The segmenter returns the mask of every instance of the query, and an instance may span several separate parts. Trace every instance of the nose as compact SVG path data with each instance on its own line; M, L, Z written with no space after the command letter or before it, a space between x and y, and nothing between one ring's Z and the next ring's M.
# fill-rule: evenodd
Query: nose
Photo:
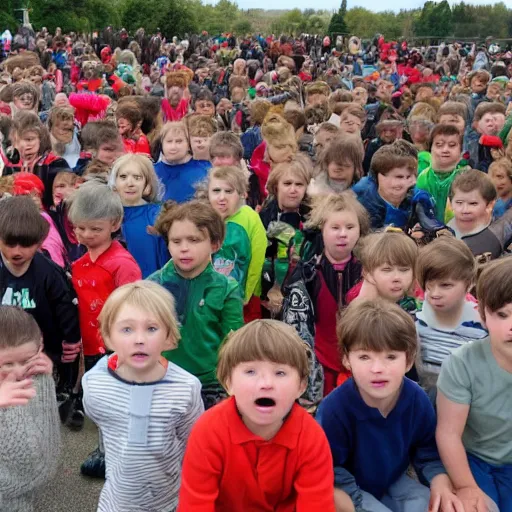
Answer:
M381 358L376 358L372 361L371 365L371 369L372 373L378 373L382 372L383 368L383 365L380 359Z
M224 191L220 191L218 197L220 200L224 200L226 196L225 197L225 193Z
M270 373L268 372L261 372L259 376L259 384L260 388L264 389L268 389L273 387L272 382L272 377Z
M432 298L436 298L440 296L440 287L436 285L434 286L429 287L429 291L430 295Z
M469 205L466 203L465 202L462 206L462 211L463 213L467 213L469 210Z
M16 381L24 380L23 379L26 373L26 369L24 365L18 365L20 364L13 366L12 372Z

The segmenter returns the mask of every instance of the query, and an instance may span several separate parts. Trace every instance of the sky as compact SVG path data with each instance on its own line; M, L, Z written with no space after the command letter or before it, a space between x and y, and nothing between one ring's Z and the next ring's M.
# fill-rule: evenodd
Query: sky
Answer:
M236 0L239 8L244 9L254 8L273 9L290 9L297 8L304 9L308 8L321 9L337 9L341 3L341 0L320 0L313 2L310 0L281 0L277 2L274 0ZM409 9L423 6L424 0L348 0L348 8L357 6L366 8L374 11L391 10L398 11L405 8ZM465 3L477 5L490 4L498 3L496 0L465 0ZM460 2L450 0L451 4ZM215 1L209 0L209 3L215 3ZM506 5L509 0L503 0Z

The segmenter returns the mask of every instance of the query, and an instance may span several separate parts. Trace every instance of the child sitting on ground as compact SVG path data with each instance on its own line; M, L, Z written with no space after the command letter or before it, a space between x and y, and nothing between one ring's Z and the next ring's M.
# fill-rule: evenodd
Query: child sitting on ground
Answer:
M425 299L421 308L416 314L416 328L420 343L422 364L420 375L420 379L424 388L432 388L435 384L443 362L456 348L487 336L487 332L480 317L476 303L466 297L474 283L476 275L476 265L474 257L467 245L462 241L443 236L421 248L416 264L416 275L419 284L425 293Z
M186 127L184 122L168 122L162 128L160 136L161 150L162 152L160 161L154 165L156 174L164 187L163 200L173 200L179 203L190 200L194 196L195 190L194 185L202 181L206 177L207 171L210 166L209 162L193 160L190 151L189 140Z
M0 504L3 511L34 511L34 502L38 491L47 485L57 469L60 447L60 434L54 383L52 377L52 365L49 359L42 354L42 337L41 332L34 318L20 308L2 305L0 309L0 429L2 433L2 442L0 448L0 458L2 462L0 469Z
M497 200L493 209L493 219L495 220L503 216L508 209L512 207L512 161L507 158L502 158L495 161L489 166L488 174L492 181L496 189L497 195Z
M497 196L495 188L489 176L480 171L471 169L458 175L452 184L450 196L451 204L454 213L454 217L448 224L457 238L462 240L468 245L475 257L483 256L485 260L498 258L510 244L512 237L512 226L506 215L491 225L492 211Z
M221 246L225 235L225 225L222 219L210 205L195 200L181 205L169 203L165 204L154 228L167 242L172 259L162 269L147 278L158 283L171 292L175 299L180 327L181 340L177 348L163 353L166 358L197 377L201 382L202 388L201 394L206 410L226 397L226 393L216 378L217 352L226 335L232 330L236 330L243 325L243 293L236 281L215 271L211 262L211 255L217 252Z
M285 512L334 512L332 463L325 436L308 413L295 403L306 387L309 372L306 348L292 327L274 320L257 320L230 335L220 351L217 373L219 380L228 390L231 397L204 414L193 427L187 446L184 459L178 511L183 512L234 510L273 510Z
M203 411L199 380L160 355L162 351L176 348L179 338L179 332L172 294L156 284L146 280L121 286L111 294L104 305L99 318L101 333L107 347L115 353L102 359L83 376L84 406L86 413L101 429L105 448L106 480L99 499L99 509L150 510L157 512L166 512L176 509L180 482L181 463L190 429Z
M362 175L362 164L364 153L364 149L363 144L360 138L353 135L347 135L343 136L339 135L329 143L328 147L321 153L318 162L318 166L319 172L311 182L308 188L308 195L311 197L321 194L338 193L350 188L359 180Z
M466 510L512 512L512 447L510 426L512 422L512 410L509 405L512 380L512 357L510 349L512 326L512 258L505 258L486 265L478 280L477 293L480 314L489 331L489 337L460 347L444 362L439 376L437 400L438 422L436 436L440 454L454 485L456 493Z
M144 279L164 266L170 257L165 241L162 237L150 234L148 228L153 226L161 210L161 205L156 202L160 197L160 184L154 170L152 162L147 156L140 154L129 154L121 157L115 162L111 172L109 182L120 196L124 212L121 230L128 250L135 259L140 268Z
M433 407L426 393L416 384L405 377L406 372L413 367L418 347L415 327L411 317L397 306L382 299L351 304L345 311L337 329L337 333L344 365L352 371L352 377L323 400L317 412L317 419L327 435L335 468L334 493L337 512L353 512L360 509L369 512L388 512L392 511L417 512L449 510L460 505L438 454L435 439L436 418ZM420 481L413 479L406 473L410 464L414 466Z
M244 293L244 318L246 323L257 318L261 318L260 300L261 290L261 276L267 244L266 232L259 216L253 209L242 203L247 192L248 184L247 176L239 167L214 167L209 171L208 180L208 198L210 203L224 221L226 225L226 234L221 247L212 257L212 262L215 270L227 276L233 277L240 285Z

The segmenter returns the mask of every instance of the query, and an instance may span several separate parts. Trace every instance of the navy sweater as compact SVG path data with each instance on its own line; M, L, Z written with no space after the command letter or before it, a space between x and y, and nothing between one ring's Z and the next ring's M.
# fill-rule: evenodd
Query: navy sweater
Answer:
M162 161L159 162L154 165L155 171L159 179L165 188L163 200L173 200L179 203L185 202L193 198L195 191L194 185L204 180L211 165L208 161L199 161L193 159L183 164L171 165Z
M143 279L147 277L156 271L161 269L170 258L167 246L164 239L160 236L149 234L147 230L148 226L153 226L160 211L160 204L148 203L143 205L137 206L124 206L124 216L122 224L122 233L128 250L135 259L141 269Z
M395 407L385 419L377 409L369 407L363 400L352 378L327 396L320 405L317 414L317 419L327 435L332 454L335 471L335 486L347 492L358 507L362 498L360 490L364 490L380 500L391 485L401 477L412 463L422 483L428 485L435 476L446 472L440 460L435 440L436 418L432 404L424 391L414 382L405 377L399 398Z

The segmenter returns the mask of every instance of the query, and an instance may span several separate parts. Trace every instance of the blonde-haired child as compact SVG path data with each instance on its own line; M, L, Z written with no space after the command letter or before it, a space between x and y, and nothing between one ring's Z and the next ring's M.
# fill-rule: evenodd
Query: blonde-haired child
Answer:
M82 377L85 413L101 428L105 450L106 468L106 480L100 496L99 510L121 509L125 510L142 509L164 512L175 509L177 505L182 460L187 440L192 426L204 410L200 394L200 384L197 378L164 358L160 352L176 347L179 339L179 329L172 295L158 284L148 281L140 281L119 287L111 294L103 307L99 319L102 335L106 346L115 353L102 359Z
M168 261L170 257L165 240L161 237L148 233L148 227L153 226L160 212L161 205L157 202L161 195L161 185L156 175L152 162L145 154L126 154L116 160L111 171L109 180L110 184L118 193L123 204L124 214L121 229L129 251L135 259L141 269L143 278L158 270Z
M507 158L502 158L493 162L489 167L488 174L492 181L497 191L497 199L493 209L493 216L494 220L503 216L506 211L512 206L512 161Z
M225 275L234 277L239 283L244 293L244 301L245 305L244 314L246 322L261 317L260 305L261 285L261 276L267 244L265 229L258 214L243 202L248 188L248 175L238 167L230 167L215 167L210 170L208 176L208 198L212 206L219 214L226 224L226 235L220 249L214 254L212 259L214 268Z
M319 197L314 201L309 220L305 225L316 233L306 241L302 253L302 258L284 285L283 321L294 326L302 337L314 350L321 367L314 366L310 378L307 400L316 404L336 386L339 374L345 373L337 347L336 328L336 319L341 308L347 304L347 292L361 279L362 266L352 252L361 238L369 232L369 221L367 213L351 192L346 192Z
M156 174L164 187L163 199L175 201L181 203L191 199L194 195L195 191L194 185L204 179L211 164L206 161L193 160L190 150L190 143L187 128L184 122L169 122L163 125L160 135L161 155L160 161L154 165Z

